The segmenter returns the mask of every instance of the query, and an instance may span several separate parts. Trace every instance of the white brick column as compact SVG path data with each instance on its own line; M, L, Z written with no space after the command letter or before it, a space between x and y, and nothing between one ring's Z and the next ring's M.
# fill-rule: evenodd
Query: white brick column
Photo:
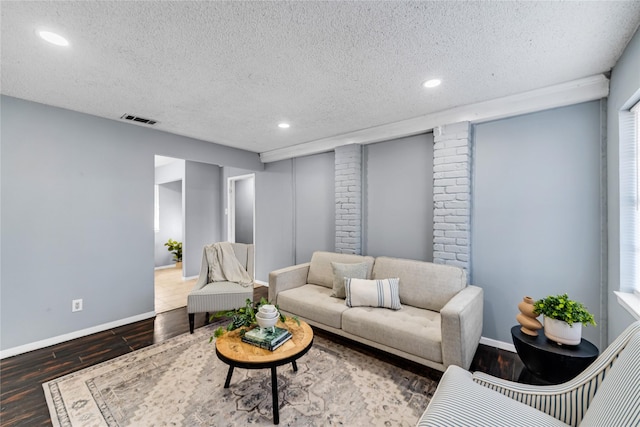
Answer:
M361 207L362 193L362 150L360 145L356 144L352 144L335 148L335 251L339 253L361 254L361 226L362 211Z
M438 127L434 129L434 165L433 169L434 175L433 191L434 203L434 234L433 257L435 263L455 265L466 269L468 279L470 275L470 221L471 187L471 139L469 122L462 122Z

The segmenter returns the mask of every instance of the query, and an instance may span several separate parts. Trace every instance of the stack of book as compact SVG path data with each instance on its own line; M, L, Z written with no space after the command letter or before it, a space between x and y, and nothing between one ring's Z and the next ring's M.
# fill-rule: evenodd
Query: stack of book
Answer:
M279 347L292 337L292 335L288 330L277 327L262 329L257 327L248 331L243 335L242 340L244 342L250 344L272 351Z

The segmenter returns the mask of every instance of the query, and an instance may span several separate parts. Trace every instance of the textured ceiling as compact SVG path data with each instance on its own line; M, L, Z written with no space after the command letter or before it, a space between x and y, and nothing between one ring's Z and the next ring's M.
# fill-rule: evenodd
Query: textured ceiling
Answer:
M156 129L258 152L263 152L403 120L459 106L531 90L609 71L640 23L640 2L214 2L132 2L105 1L1 2L1 89L3 94L117 120L126 113L157 120ZM71 46L63 48L47 44L36 36L36 29L49 29L67 37ZM444 84L433 90L422 89L421 82L434 76L442 79ZM290 121L291 129L283 130L276 126L279 121Z

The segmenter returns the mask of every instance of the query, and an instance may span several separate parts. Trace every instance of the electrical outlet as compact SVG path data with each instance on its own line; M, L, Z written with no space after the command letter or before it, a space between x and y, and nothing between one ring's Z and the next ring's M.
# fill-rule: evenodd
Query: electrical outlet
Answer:
M81 299L75 299L77 300L72 300L72 312L82 311L83 309L83 300Z

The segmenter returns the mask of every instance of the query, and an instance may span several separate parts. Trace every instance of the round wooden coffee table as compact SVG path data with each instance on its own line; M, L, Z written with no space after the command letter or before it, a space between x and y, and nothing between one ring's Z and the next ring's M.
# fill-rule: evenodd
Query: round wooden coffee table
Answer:
M291 363L294 371L297 371L296 360L308 352L313 342L313 332L310 326L302 320L299 324L294 320L288 318L283 325L280 321L277 326L287 328L292 334L292 338L287 341L273 352L241 341L240 329L228 332L216 340L216 353L219 359L230 366L229 368L224 388L229 387L233 372L235 367L250 369L260 369L271 368L271 374L273 411L273 424L279 424L278 392L276 367Z

